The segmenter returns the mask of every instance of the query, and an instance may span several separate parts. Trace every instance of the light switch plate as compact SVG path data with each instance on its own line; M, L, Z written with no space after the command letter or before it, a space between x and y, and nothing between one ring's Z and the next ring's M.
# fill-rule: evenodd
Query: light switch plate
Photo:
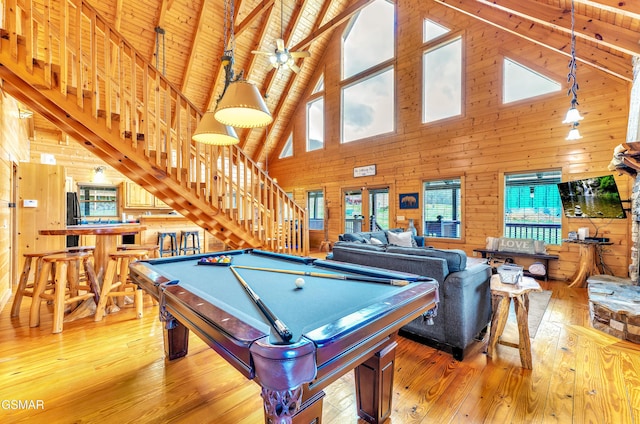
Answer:
M38 206L38 200L34 200L24 199L23 202L23 207L28 208L34 208Z

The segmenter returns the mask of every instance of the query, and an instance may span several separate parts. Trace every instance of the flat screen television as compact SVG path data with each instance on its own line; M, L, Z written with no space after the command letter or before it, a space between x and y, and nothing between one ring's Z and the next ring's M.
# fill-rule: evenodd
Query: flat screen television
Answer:
M572 218L608 218L612 219L619 218L626 218L626 214L622 204L617 186L613 175L609 175L558 183L557 185L565 216Z

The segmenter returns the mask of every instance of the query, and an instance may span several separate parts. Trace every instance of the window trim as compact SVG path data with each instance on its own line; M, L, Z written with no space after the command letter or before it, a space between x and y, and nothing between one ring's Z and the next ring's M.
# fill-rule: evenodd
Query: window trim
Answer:
M326 226L326 221L325 212L326 208L325 203L326 199L326 195L323 189L310 189L306 191L307 222L309 222L309 231L324 231ZM310 222L312 219L319 220L318 218L312 218L311 213L311 209L309 203L311 198L311 194L316 194L318 193L322 195L323 203L323 208L322 212L323 216L321 220L322 222L322 228L318 228L312 229ZM314 196L316 201L315 210L318 210L317 206L317 202L318 196Z
M447 243L458 244L462 244L466 243L466 209L467 205L466 198L466 174L458 174L454 175L449 175L435 176L432 178L422 178L420 190L421 190L420 197L421 201L420 208L421 217L420 230L425 239L436 241L446 241ZM425 202L424 189L424 185L426 182L435 181L452 180L455 179L459 179L460 183L460 238L436 237L430 237L426 235L424 226L425 216L424 206Z
M77 183L77 189L78 199L80 207L80 214L82 219L89 218L115 218L119 216L119 213L121 201L121 193L120 186L111 184L95 183ZM85 201L81 200L82 198L81 193L85 189L109 189L115 191L115 211L114 215L83 215L83 204L93 203L89 201Z
M465 35L464 31L451 31L451 32L423 44L423 48L421 58L421 78L420 82L421 94L421 108L420 117L422 125L432 125L435 123L440 123L447 120L462 119L466 117L466 100L467 96L466 91L466 50ZM460 80L460 91L461 95L460 102L460 112L459 114L428 121L426 120L425 89L425 57L428 53L458 41L458 39L461 43L460 60L461 71Z
M498 206L499 228L501 232L500 236L504 236L506 225L505 213L506 193L506 183L507 175L542 172L550 172L557 171L560 173L561 181L564 174L562 167L553 167L545 169L533 169L531 170L525 169L509 171L500 171L498 175L499 192L498 197ZM560 222L561 227L559 232L562 236L564 215L563 213ZM547 243L548 246L551 243Z
M503 90L504 86L504 62L505 58L532 70L537 73L553 81L558 81L561 83L566 80L566 75L560 75L550 69L541 67L524 57L515 55L501 49L497 57L501 59L498 68L498 87L499 91L498 96L499 101L497 105L498 109L505 108L510 108L526 106L530 106L533 100L538 101L547 98L553 98L557 97L559 93L562 93L562 86L560 92L555 92L547 93L528 98L517 100L507 103L503 102L504 96Z
M325 150L326 146L326 117L325 100L324 95L321 95L308 99L305 105L306 126L305 145L305 151L308 153ZM318 101L322 101L322 142L322 147L316 149L310 150L310 122L309 115L310 105Z
M352 78L344 81L340 86L340 145L349 145L355 143L376 139L396 134L397 130L398 118L397 95L398 91L397 76L395 65L395 60L385 64L388 66L376 66L370 69L359 78ZM394 127L389 131L380 133L349 141L344 141L344 120L345 116L344 97L344 90L359 83L371 79L388 71L393 71L393 84L394 84L392 97L394 101L392 125Z

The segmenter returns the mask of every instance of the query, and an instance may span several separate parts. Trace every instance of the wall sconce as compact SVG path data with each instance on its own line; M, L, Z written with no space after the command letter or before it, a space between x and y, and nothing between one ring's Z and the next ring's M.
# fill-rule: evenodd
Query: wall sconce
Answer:
M106 181L106 177L105 173L106 167L102 166L99 166L94 169L94 174L92 180L95 183L103 183Z

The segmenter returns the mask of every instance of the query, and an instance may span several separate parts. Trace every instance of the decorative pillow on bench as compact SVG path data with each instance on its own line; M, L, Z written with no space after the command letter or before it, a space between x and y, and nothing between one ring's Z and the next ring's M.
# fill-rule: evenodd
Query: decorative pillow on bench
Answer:
M530 254L546 254L546 247L544 242L542 241L531 239L509 238L503 237L499 238L487 237L487 250L494 250L502 252L508 252Z

